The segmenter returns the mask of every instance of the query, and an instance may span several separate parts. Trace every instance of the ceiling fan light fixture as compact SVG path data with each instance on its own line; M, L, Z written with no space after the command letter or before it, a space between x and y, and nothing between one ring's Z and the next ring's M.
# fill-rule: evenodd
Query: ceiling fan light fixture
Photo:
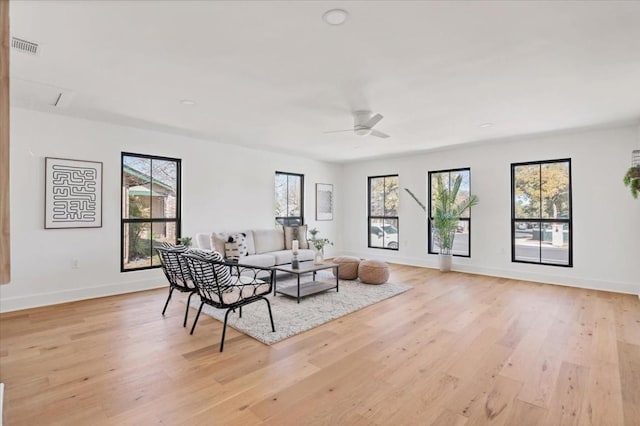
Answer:
M356 135L363 136L369 134L371 129L365 128L357 128L354 130Z
M346 21L348 16L348 12L343 9L332 9L325 12L322 17L325 22L329 25L334 26L342 25Z

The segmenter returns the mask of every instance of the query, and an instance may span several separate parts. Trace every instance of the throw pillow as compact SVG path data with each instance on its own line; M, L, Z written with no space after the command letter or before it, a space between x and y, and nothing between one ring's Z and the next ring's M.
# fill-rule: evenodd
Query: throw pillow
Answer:
M299 249L309 249L309 244L307 238L307 225L303 225L299 226L293 227L284 226L285 245L285 249L290 250L292 249L292 240L299 240Z
M229 260L238 260L240 257L239 243L237 242L226 242L225 245L225 258Z
M224 290L232 285L232 278L228 266L221 264L208 262L225 262L221 254L215 251L211 251L199 249L187 249L186 254L194 255L206 262L198 268L192 268L191 264L189 269L193 276L196 286L207 292L211 292L211 285L217 284ZM215 276L219 280L214 284L214 268L215 270Z
M238 257L248 256L248 249L246 241L246 234L242 233L237 233L229 236L225 245L225 252L227 248L226 245L229 243L237 243Z

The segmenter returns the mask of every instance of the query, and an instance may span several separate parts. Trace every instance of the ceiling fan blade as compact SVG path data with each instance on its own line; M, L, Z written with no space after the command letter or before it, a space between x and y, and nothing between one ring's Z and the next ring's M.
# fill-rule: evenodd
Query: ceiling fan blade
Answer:
M322 133L328 134L332 133L347 132L352 132L354 131L353 127L352 129L343 130L327 131L326 131Z
M364 127L371 128L375 126L383 117L381 114L376 114L368 120L363 126Z
M371 130L370 133L370 135L382 138L389 138L390 136L382 132L375 130Z

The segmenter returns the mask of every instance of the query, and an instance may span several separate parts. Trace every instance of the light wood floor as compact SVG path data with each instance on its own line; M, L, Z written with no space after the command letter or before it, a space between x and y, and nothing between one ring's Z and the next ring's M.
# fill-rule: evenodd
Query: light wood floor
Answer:
M224 353L218 353L221 323L203 315L194 336L181 326L184 305L174 298L164 319L160 314L167 291L150 291L0 315L0 381L5 382L5 421L7 425L45 425L249 424L294 425L318 424L441 425L640 425L640 300L632 296L457 273L442 274L434 270L392 265L392 281L411 283L415 289L269 347L229 328Z

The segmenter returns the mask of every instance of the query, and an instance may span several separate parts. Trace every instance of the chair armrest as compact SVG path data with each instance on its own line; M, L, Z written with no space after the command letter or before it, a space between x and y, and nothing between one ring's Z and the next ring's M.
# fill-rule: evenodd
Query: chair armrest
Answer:
M252 277L254 282L258 278L259 279L271 285L273 281L274 271L272 268L238 263L237 261L230 261L227 260L223 261L214 261L215 264L228 266L232 275L248 277ZM235 273L232 272L235 268Z

